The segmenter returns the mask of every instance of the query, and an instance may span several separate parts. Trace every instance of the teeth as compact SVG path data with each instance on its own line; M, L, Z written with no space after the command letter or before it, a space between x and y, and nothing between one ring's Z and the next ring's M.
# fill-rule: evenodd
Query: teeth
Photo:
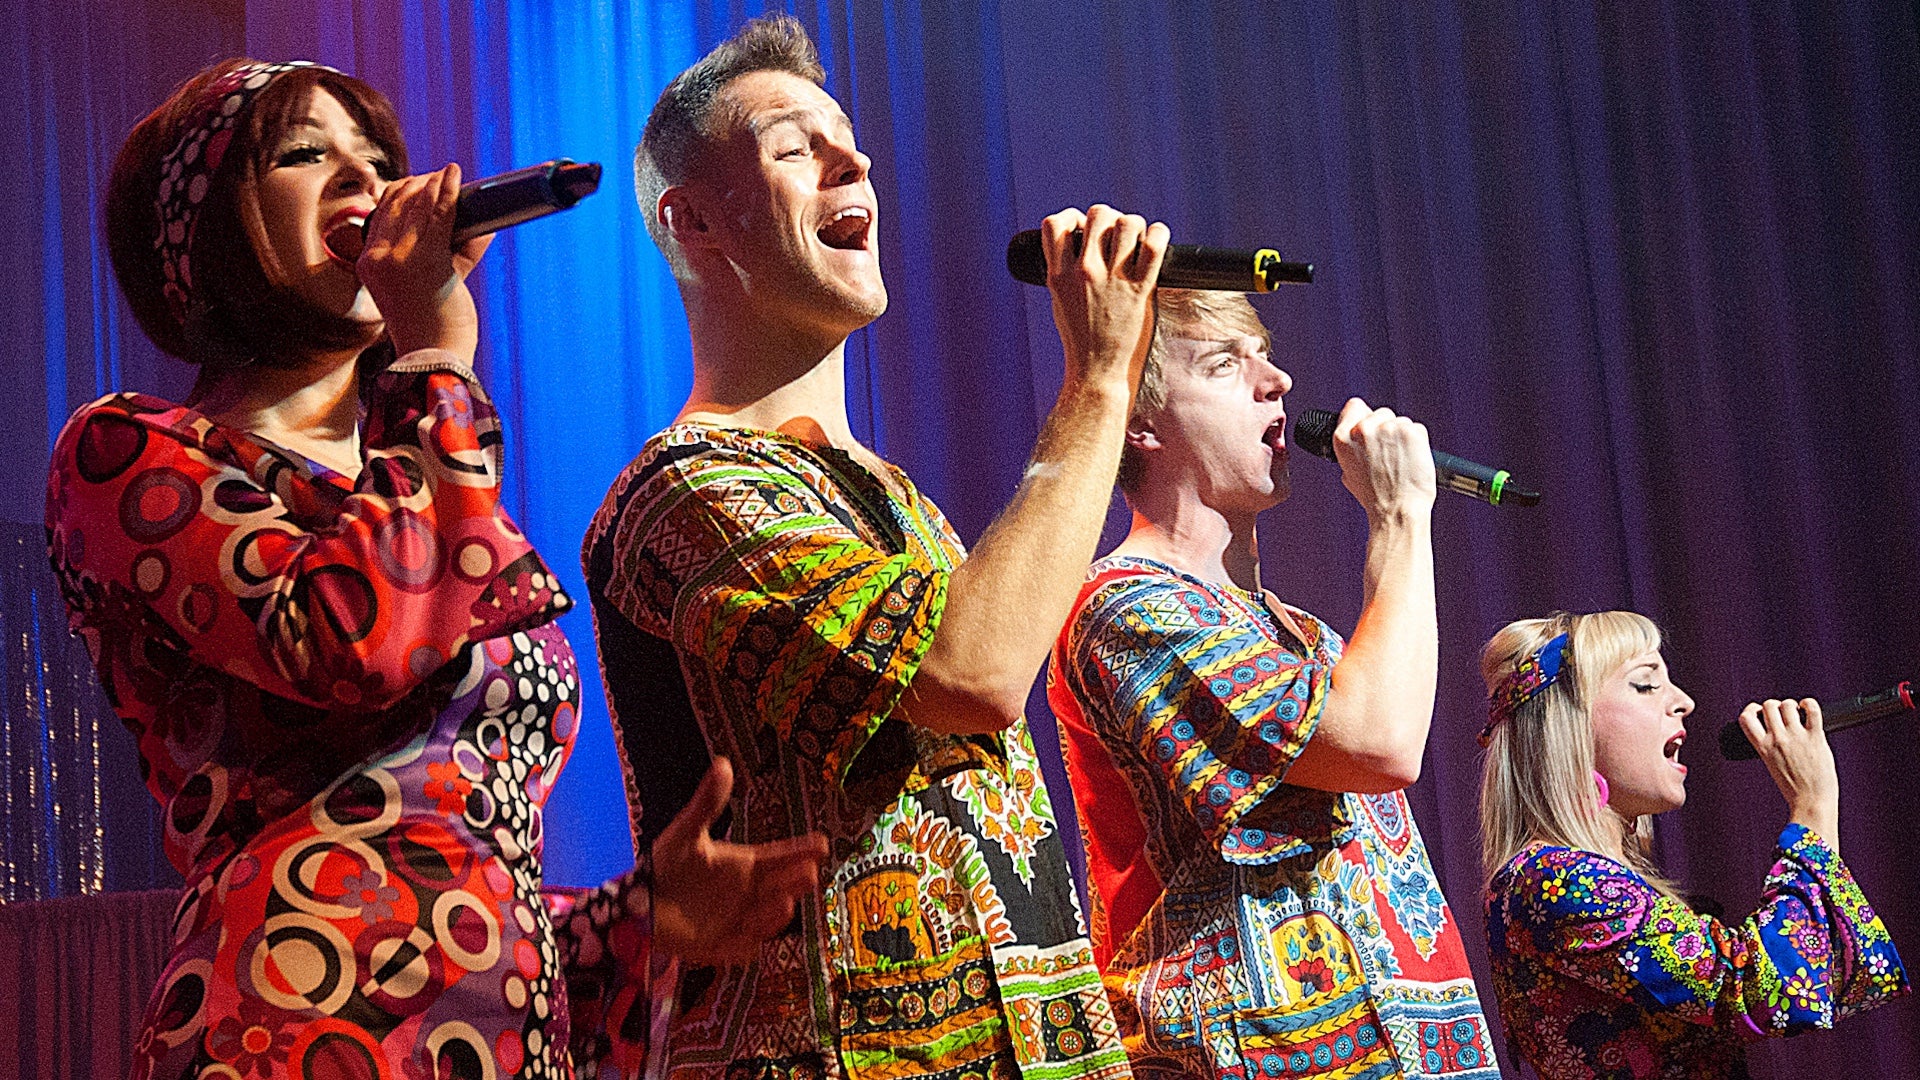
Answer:
M869 213L864 207L847 207L836 214L832 220L837 221L849 217L857 217L864 220L870 217Z
M345 219L346 223L358 227L363 227L367 219L365 215L351 215Z

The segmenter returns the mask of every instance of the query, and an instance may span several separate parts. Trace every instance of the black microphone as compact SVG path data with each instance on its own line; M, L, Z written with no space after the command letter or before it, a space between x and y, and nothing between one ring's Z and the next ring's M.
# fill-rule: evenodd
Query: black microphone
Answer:
M1864 694L1829 705L1822 704L1823 728L1830 733L1866 724L1916 709L1910 681L1903 681L1893 687L1874 694ZM1758 753L1747 738L1739 720L1726 723L1721 729L1718 738L1723 757L1728 760L1750 760L1758 757Z
M572 207L597 189L603 168L597 163L579 163L563 158L465 183L458 192L451 244L456 250L471 239ZM365 222L357 228L348 225L330 230L325 239L328 248L344 261L355 262L364 246Z
M457 198L452 243L456 249L470 239L570 208L597 190L603 169L599 163L579 163L562 158L463 184Z
M1539 492L1519 487L1508 471L1479 464L1437 450L1432 452L1438 478L1442 487L1497 505L1512 504L1522 506L1535 506L1542 497ZM1306 409L1295 422L1294 441L1301 449L1329 460L1336 460L1333 445L1333 434L1338 423L1338 414L1322 409Z
M1160 287L1243 292L1270 292L1282 284L1312 282L1312 264L1284 261L1277 250L1269 248L1250 250L1169 244L1157 282ZM1014 235L1007 248L1007 267L1014 278L1025 283L1044 286L1047 282L1047 269L1040 230L1025 230Z

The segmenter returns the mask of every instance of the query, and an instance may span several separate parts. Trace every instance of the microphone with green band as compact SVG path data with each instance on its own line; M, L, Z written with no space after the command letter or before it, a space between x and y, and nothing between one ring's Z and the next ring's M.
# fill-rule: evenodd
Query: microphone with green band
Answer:
M1521 487L1508 471L1479 464L1437 450L1432 453L1440 485L1444 488L1497 505L1534 506L1542 498L1539 492ZM1308 452L1334 461L1333 434L1338 423L1338 414L1322 409L1307 409L1296 419L1293 443Z

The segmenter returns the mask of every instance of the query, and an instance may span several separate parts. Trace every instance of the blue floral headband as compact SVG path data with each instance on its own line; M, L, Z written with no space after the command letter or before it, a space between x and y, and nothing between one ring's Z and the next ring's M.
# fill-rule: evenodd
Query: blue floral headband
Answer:
M1479 746L1487 747L1497 725L1510 719L1520 707L1558 680L1563 670L1569 638L1564 631L1518 662L1514 671L1501 680L1490 695L1489 718L1478 737Z

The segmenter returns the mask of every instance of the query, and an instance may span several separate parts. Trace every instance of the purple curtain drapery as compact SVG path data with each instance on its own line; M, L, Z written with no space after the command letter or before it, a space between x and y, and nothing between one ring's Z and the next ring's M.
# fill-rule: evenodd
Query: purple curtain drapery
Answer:
M1634 607L1664 624L1675 678L1698 699L1689 805L1659 824L1666 866L1735 911L1753 902L1784 810L1759 766L1716 761L1708 735L1749 699L1772 695L1846 696L1911 677L1920 630L1920 346L1920 39L1912 3L1696 5L1660 0L1608 4L1334 4L816 0L792 5L820 38L832 82L874 160L892 310L849 348L856 424L976 538L1012 490L1059 377L1045 294L1009 282L1000 266L1006 236L1065 204L1102 200L1169 221L1178 240L1277 247L1319 266L1316 284L1261 300L1301 408L1360 394L1426 421L1442 449L1509 467L1547 492L1537 510L1511 513L1450 499L1436 511L1443 680L1426 772L1412 799L1482 973L1474 813L1484 696L1473 670L1478 645L1506 619L1566 608ZM73 8L7 0L16 109L0 115L0 135L25 155L31 194L4 209L5 279L27 323L11 356L5 515L35 522L48 438L67 410L109 385L178 392L182 373L153 358L119 305L91 230L104 163L131 121L201 63L240 49L304 53L363 73L397 98L421 163L456 155L470 167L608 146L604 201L626 197L625 151L663 77L760 8L758 3L354 0L127 0ZM658 261L626 211L607 207L595 234L540 248L531 229L483 273L501 281L531 252L568 266L578 292L490 294L486 373L501 391L527 527L563 568L597 492L676 403L641 374L683 378L683 342ZM1920 862L1901 799L1920 741L1910 722L1840 735L1845 853L1898 940L1920 962ZM1261 545L1270 588L1345 627L1356 615L1364 523L1328 466L1307 459ZM1907 1000L1828 1035L1767 1046L1753 1056L1760 1075L1920 1076L1920 1005ZM564 881L587 881L625 859L604 722L549 807L548 845Z
M152 987L171 949L171 918L179 899L178 890L151 890L65 898L0 906L0 986L7 987L6 1006L0 1010L0 1073L28 1080L110 1080L130 1074L134 1041Z

